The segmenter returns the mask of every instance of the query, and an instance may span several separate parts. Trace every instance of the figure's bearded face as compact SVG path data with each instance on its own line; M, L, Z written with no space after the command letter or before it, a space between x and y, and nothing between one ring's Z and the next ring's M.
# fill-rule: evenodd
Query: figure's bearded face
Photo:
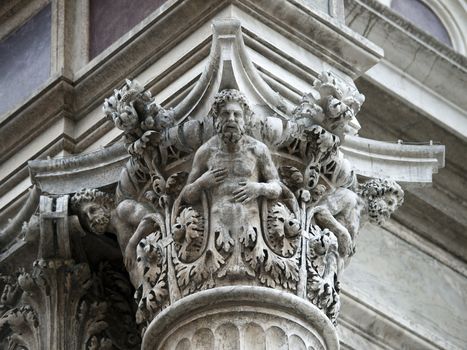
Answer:
M102 234L107 232L110 221L110 211L105 206L94 203L85 203L81 205L81 215L85 223L89 230L96 234Z
M384 196L375 198L369 201L368 207L369 221L375 224L380 225L389 219L392 213L396 210L397 206L397 198L392 194L387 194Z
M237 143L241 139L245 132L245 123L244 112L242 106L237 102L231 101L233 102L227 102L220 108L219 113L215 122L216 130L220 136L225 142L230 143Z

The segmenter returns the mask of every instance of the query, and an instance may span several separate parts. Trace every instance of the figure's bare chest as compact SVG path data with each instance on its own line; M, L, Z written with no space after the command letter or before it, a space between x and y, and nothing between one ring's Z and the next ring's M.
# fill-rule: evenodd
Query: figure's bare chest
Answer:
M238 177L243 177L247 178L252 177L257 177L258 173L257 166L258 161L254 155L249 150L242 152L229 153L220 151L214 153L208 163L209 168L224 168L229 172L229 176Z

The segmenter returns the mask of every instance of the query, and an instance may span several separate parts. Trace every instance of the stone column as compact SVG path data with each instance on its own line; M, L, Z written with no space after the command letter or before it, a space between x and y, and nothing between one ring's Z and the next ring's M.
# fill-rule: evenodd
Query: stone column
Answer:
M335 329L332 324L317 307L306 301L291 294L268 288L252 286L233 286L217 288L196 293L178 301L158 315L150 324L144 336L142 350L175 349L179 350L192 349L237 349L241 350L280 349L306 350L311 349L338 349L339 345Z

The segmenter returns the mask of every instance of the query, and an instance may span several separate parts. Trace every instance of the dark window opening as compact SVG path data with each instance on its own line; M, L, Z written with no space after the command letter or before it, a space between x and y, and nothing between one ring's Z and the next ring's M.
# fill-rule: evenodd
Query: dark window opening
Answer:
M95 57L116 41L160 6L167 0L90 0L90 26L89 55L90 59Z
M0 42L0 114L5 113L17 104L23 101L41 85L46 82L50 74L51 56L51 6L48 5L15 31L9 35Z
M391 8L402 16L427 33L431 35L441 42L452 47L452 43L446 28L438 17L429 7L419 0L393 0L391 4Z

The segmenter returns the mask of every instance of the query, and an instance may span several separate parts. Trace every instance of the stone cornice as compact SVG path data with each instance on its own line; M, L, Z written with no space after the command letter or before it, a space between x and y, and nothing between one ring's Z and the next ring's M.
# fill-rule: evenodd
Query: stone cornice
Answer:
M402 320L397 320L387 315L367 304L356 296L344 289L342 292L342 312L341 323L338 333L342 338L347 339L363 338L379 348L396 350L401 349L416 349L439 350L449 348L449 343L418 327L415 331L413 325L405 324ZM359 344L343 343L351 349L358 349ZM350 332L349 336L345 336L347 332Z
M392 94L366 79L359 79L356 84L367 95L367 100L362 109L360 120L364 127L361 131L362 135L369 138L379 137L385 140L389 140L397 138L414 141L430 139L441 142L446 145L446 168L435 177L433 187L409 190L405 202L405 210L395 216L398 221L429 241L444 248L464 261L466 255L467 229L465 216L467 193L465 186L465 173L467 169L464 161L466 142L438 125L424 116L420 112L403 103L395 103Z
M104 187L115 183L118 179L121 169L129 157L122 143L117 143L107 148L94 152L74 157L61 158L56 158L48 160L34 160L29 162L29 167L33 183L37 185L43 192L59 194L64 193L75 192L82 188L93 187ZM56 181L61 178L59 187Z
M4 0L0 7L0 21L1 25L0 32L0 40L2 40L17 29L32 17L45 6L49 3L49 0Z
M415 38L429 46L435 51L464 67L467 65L467 57L457 52L450 47L442 43L413 24L395 12L390 8L382 4L376 0L345 0L346 8L353 8L350 10L346 10L348 16L347 20L352 21L352 11L356 9L351 6L356 3L361 6L365 6L367 11L371 11L375 15L379 15L381 19L384 19L389 22L395 27L398 27L409 35Z
M421 31L404 19L385 6L373 0L346 0L346 23L353 29L382 47L385 51L385 60L401 71L403 75L409 76L450 101L460 109L467 110L467 104L463 93L467 72L467 58L435 40L434 38Z
M9 114L3 115L0 121L0 148L3 150L0 156L0 163L3 163L20 149L30 142L48 128L52 122L65 115L70 116L73 88L70 81L62 77L57 76L50 78L46 84L31 98L17 109Z

